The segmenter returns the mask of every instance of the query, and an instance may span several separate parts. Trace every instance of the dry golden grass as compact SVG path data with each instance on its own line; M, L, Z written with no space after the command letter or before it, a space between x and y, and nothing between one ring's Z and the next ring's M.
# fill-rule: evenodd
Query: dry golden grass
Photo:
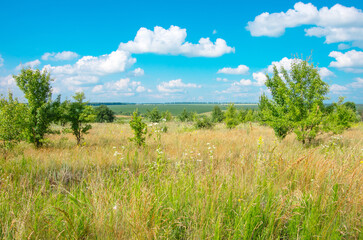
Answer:
M20 146L16 155L1 165L0 216L0 235L4 238L66 238L131 239L175 238L184 239L233 238L237 239L266 238L270 239L283 238L348 238L357 239L362 237L363 196L362 192L363 168L363 125L359 124L338 137L323 134L313 146L305 147L292 135L279 142L270 128L256 125L240 125L237 129L229 130L223 125L218 125L212 130L194 130L191 125L183 123L168 123L168 133L162 133L160 142L150 127L151 136L147 137L145 148L136 148L128 139L133 136L128 124L94 124L90 134L86 135L83 146L79 147L71 134L50 135L47 147L38 150L25 143Z

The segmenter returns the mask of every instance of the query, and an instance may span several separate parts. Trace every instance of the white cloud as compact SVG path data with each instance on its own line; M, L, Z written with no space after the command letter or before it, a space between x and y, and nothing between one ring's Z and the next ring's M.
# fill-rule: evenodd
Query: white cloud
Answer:
M185 41L187 34L186 29L182 29L177 26L172 26L168 29L156 26L153 31L145 28L140 28L137 33L134 40L129 42L120 44L119 49L133 53L154 53L159 54L182 55L190 57L218 57L228 53L235 52L234 48L227 46L225 40L218 38L215 43L211 42L209 38L201 38L197 44L190 43Z
M71 51L62 51L64 52L53 53L55 52L50 53L48 52L44 54L43 55L41 58L43 60L58 61L67 60L71 60L79 57L80 56L76 53Z
M73 85L71 86L77 85L77 86L85 84L90 84L97 83L99 79L97 76L88 76L78 75L76 76L69 76L62 78L62 81L61 81L63 85L68 86Z
M103 90L103 85L97 85L93 87L92 92L96 93L104 91Z
M0 54L0 67L2 67L4 63L4 60Z
M342 43L338 45L338 49L341 50L345 50L350 48L352 47L348 44Z
M109 54L105 54L98 57L90 56L85 56L78 60L75 64L71 65L69 64L61 66L55 66L47 65L43 67L48 70L53 74L56 75L76 75L74 74L83 75L104 75L121 72L125 72L125 69L133 65L136 61L136 59L131 57L130 53L120 50L116 50Z
M25 64L19 64L16 68L16 70L19 70L23 68L29 68L27 67L33 68L38 66L42 63L38 60L39 59L32 61L24 63Z
M362 78L359 77L355 79L356 81L348 85L351 87L356 88L363 88L363 78Z
M275 61L270 64L272 65L269 65L267 70L268 70L269 73L273 73L273 70L274 64L279 72L282 66L285 70L290 71L291 69L291 64L295 61L301 61L301 59L290 59L286 57L285 57L278 61L279 62Z
M258 73L253 73L253 79L257 81L254 84L254 85L259 86L263 86L265 83L267 79L266 74L265 74L262 72L256 72Z
M228 82L228 79L226 78L222 78L218 77L217 76L216 81L223 82Z
M247 74L249 70L249 69L250 68L245 65L239 65L237 68L225 67L221 69L218 70L217 73L232 74L238 75L241 74Z
M358 72L363 69L363 52L361 51L352 50L345 53L340 52L336 51L332 51L329 55L331 57L336 59L336 61L331 62L329 66L331 67L335 67L346 71L353 71L353 73L356 69Z
M232 83L233 88L234 87L243 86L248 86L252 85L252 81L248 79L241 79L238 83L237 81Z
M143 76L144 74L144 70L140 68L137 68L131 72L132 75L136 77Z
M184 92L186 88L201 88L201 85L199 85L192 83L184 83L183 84L182 79L175 79L177 80L172 80L168 82L162 82L161 84L157 85L157 88L159 92L170 93Z
M115 95L132 96L136 94L134 93L138 93L145 92L147 89L143 86L142 86L141 82L137 81L131 81L130 78L124 78L117 81L111 82L106 83L102 85L97 85L93 87L92 92L97 93L106 93Z
M254 21L248 22L246 29L250 31L252 36L265 36L276 37L280 36L284 34L286 28L291 28L305 24L313 24L316 20L317 15L318 11L316 7L310 3L306 4L299 2L294 5L294 9L290 9L286 12L276 13L271 14L267 12L261 14L256 17Z
M288 28L292 28L304 25L316 25L305 30L307 36L325 37L325 43L352 42L358 46L362 44L363 40L363 14L362 10L352 7L347 7L337 4L330 8L324 7L319 10L313 5L310 3L306 4L299 2L294 5L294 9L290 9L286 12L274 13L268 13L266 12L256 16L255 20L249 22L246 28L250 31L252 36L264 36L277 37L283 35L287 27Z
M323 68L319 68L319 73L322 79L324 79L330 77L335 77L335 74L327 68L325 67L321 67Z
M8 75L3 77L0 76L0 86L5 87L10 87L15 86L15 81L12 75Z
M330 91L334 94L339 94L348 90L348 88L344 86L336 84L334 84L330 87Z

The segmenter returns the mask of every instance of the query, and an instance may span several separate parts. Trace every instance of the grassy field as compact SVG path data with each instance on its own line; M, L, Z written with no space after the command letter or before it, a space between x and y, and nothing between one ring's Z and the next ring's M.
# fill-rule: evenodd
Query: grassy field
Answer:
M23 142L6 161L0 160L0 238L5 239L317 239L363 239L363 196L362 192L363 168L363 127L361 123L339 136L323 135L314 146L304 147L291 135L281 142L277 141L271 128L255 125L239 125L237 129L227 130L224 125L217 125L214 130L194 130L191 125L184 123L168 123L168 133L159 133L156 126L150 127L146 148L137 149L128 139L132 134L128 124L94 124L90 134L86 136L83 146L77 147L71 134L51 135L46 147L38 150Z
M189 111L195 112L199 114L209 112L211 112L216 104L136 104L132 105L109 105L108 107L112 110L117 114L130 115L137 109L140 113L145 114L149 109L150 111L154 108L157 107L159 111L163 112L168 110L170 112L174 115L178 115L185 109ZM239 109L257 109L257 104L234 104ZM224 110L227 108L228 104L220 104L221 109Z

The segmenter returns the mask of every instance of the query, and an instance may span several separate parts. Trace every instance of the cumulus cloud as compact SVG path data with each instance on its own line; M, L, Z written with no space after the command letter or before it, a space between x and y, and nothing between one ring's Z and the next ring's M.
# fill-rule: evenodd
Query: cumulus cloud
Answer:
M4 63L4 60L0 54L0 67L2 67Z
M132 75L136 77L143 76L144 74L144 70L140 68L138 68L134 69L131 73Z
M128 41L130 42L120 44L119 49L133 53L152 53L159 54L182 55L190 57L218 57L228 53L235 52L234 48L227 46L226 41L220 38L217 39L214 44L209 38L201 38L197 44L190 43L185 41L187 36L186 29L182 29L177 26L172 26L168 29L156 26L153 31L145 28L140 28L137 33L133 41Z
M332 84L334 85L330 86L330 91L334 94L339 94L348 90L348 88L344 86L336 84Z
M125 69L133 65L136 61L136 59L131 57L129 52L124 51L120 50L116 50L109 54L105 54L98 57L92 56L85 56L78 60L75 64L71 65L69 64L61 66L55 66L47 65L43 67L55 75L72 75L76 74L83 75L104 75L121 72L125 72Z
M246 29L249 30L252 36L264 36L277 37L283 35L287 27L288 28L292 28L304 25L316 25L305 30L307 36L325 37L325 43L352 42L358 46L362 44L363 40L363 14L362 10L352 7L348 7L338 4L335 5L329 9L328 7L323 7L319 10L311 3L306 4L299 2L294 5L294 9L290 9L286 12L272 13L265 12L255 17L254 21L248 22Z
M256 72L258 73L253 73L253 79L257 81L253 84L256 86L263 86L265 83L267 79L266 74L262 72Z
M3 77L0 76L0 86L5 87L10 87L15 86L15 81L12 75L8 75Z
M226 78L222 78L218 77L217 76L216 81L223 82L228 82L228 79Z
M362 72L363 70L363 52L361 51L352 50L345 53L340 52L336 51L332 51L329 55L329 57L335 58L336 61L331 62L329 66L331 67L335 67L346 71L357 72Z
M182 82L182 79L175 79L177 80L172 80L168 82L162 82L161 84L157 85L157 88L159 92L168 93L173 93L184 92L186 89L191 88L201 88L201 85L199 85L192 83L186 83Z
M80 56L76 53L71 51L65 51L56 53L54 52L50 53L48 52L42 55L41 59L46 61L48 60L52 61L56 61L71 60L79 57Z
M92 88L92 92L97 93L110 93L114 95L132 96L136 93L141 93L146 91L147 89L138 81L133 81L129 79L131 78L124 78L117 81L111 82L106 83L102 85L97 85Z
M218 70L217 73L232 74L238 75L243 74L247 74L249 70L249 69L250 68L245 65L239 65L237 68L225 67L221 69Z
M348 44L342 43L338 45L338 49L341 50L345 50L350 48L352 47Z
M301 61L301 59L290 59L286 57L285 57L278 61L273 61L270 66L269 64L267 71L268 70L269 73L273 73L273 67L276 66L278 70L280 70L282 66L285 70L290 71L291 69L291 64L295 61Z
M348 85L351 87L356 88L363 88L363 78L357 77L359 78L355 78L355 82L354 82Z
M325 67L321 67L323 68L319 68L319 73L322 79L324 79L330 77L335 77L335 74L327 68Z
M19 64L16 68L16 70L19 70L23 68L29 68L27 67L33 68L38 66L42 63L38 60L39 59L32 61L24 63L25 64Z

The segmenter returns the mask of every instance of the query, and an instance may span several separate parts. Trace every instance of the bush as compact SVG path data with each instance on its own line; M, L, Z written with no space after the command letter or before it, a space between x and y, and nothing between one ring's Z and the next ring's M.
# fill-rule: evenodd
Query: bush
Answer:
M234 105L235 104L230 104L228 107L226 112L225 113L225 118L224 120L227 126L227 128L231 129L236 127L239 123L238 117L237 110Z
M70 123L73 134L76 138L77 142L77 145L80 145L82 138L83 140L83 135L88 133L88 131L93 127L89 123L94 121L96 117L94 109L91 105L90 107L87 102L84 102L85 97L83 92L77 93L73 96L74 102L68 102L65 109L64 118Z
M105 105L101 105L95 108L96 116L96 122L107 122L109 123L114 122L115 118L115 114L110 108Z
M156 107L151 111L147 110L147 114L146 115L148 119L152 122L160 122L162 118L162 116L157 107Z
M27 125L27 129L26 134L27 138L30 142L34 143L36 147L42 146L44 138L53 119L51 108L52 107L51 96L52 89L50 83L53 80L50 78L50 74L45 71L41 72L39 69L35 70L29 69L22 69L20 74L16 76L16 75L13 76L16 82L18 87L24 92L25 97L28 101L28 116L29 122Z
M129 139L131 140L129 141L133 141L135 142L137 146L145 146L145 142L147 131L147 125L143 122L141 117L137 109L135 112L134 110L133 116L130 122L129 123L131 128L134 132L134 137Z
M178 116L179 120L183 122L189 121L193 121L196 115L197 114L193 112L189 112L184 108L183 112Z
M27 107L24 103L19 103L17 99L13 99L12 93L8 92L8 99L0 97L0 147L2 151L4 158L6 159L8 152L12 150L15 145L21 140L23 140L24 131L26 127L27 121Z
M322 123L324 119L324 106L323 102L326 98L329 88L326 83L322 81L317 68L306 60L295 59L291 65L291 71L289 72L282 67L280 71L274 66L273 76L266 75L267 79L266 84L267 88L271 91L272 99L269 99L264 93L260 98L259 109L260 107L262 120L274 129L276 136L282 139L288 134L293 131L297 134L297 139L305 143L315 138L322 130Z
M162 115L162 119L165 119L165 121L171 121L173 118L172 114L167 110L168 111L163 112Z
M195 123L195 127L198 129L209 129L213 128L213 123L209 117L205 116L200 116L202 117L197 118Z
M212 120L213 122L217 122L219 123L223 121L224 119L224 115L221 109L218 105L215 105L212 112Z

